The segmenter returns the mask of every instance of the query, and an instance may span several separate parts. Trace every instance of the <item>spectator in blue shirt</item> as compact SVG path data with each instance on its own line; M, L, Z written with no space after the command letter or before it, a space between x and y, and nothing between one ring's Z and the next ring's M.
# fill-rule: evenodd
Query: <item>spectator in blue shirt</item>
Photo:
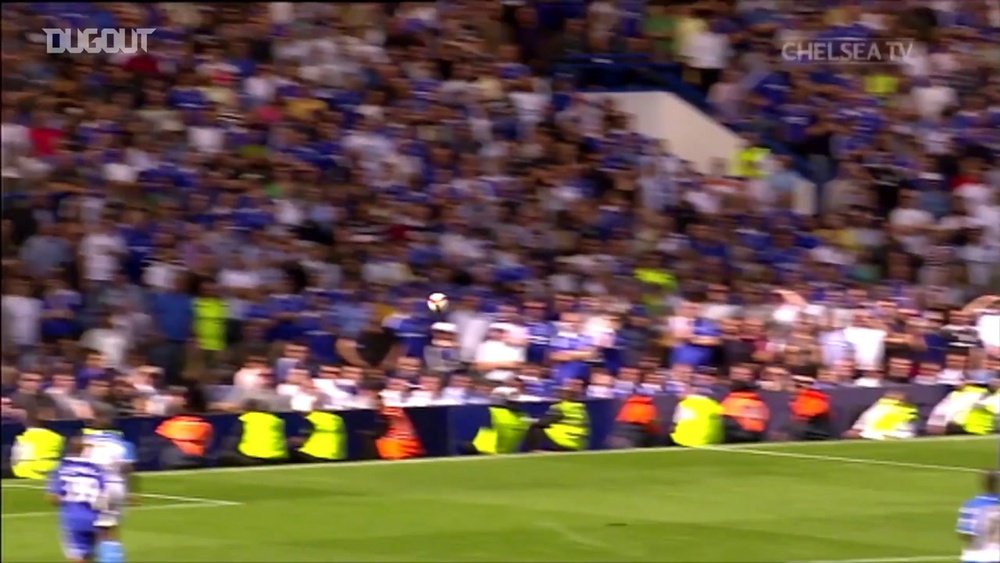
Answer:
M186 350L192 335L193 309L193 300L190 294L184 292L185 276L177 275L174 290L159 292L153 296L151 312L154 325L161 340L159 345L163 350L162 355L166 365L159 366L164 370L165 378L172 383L179 382L185 363Z

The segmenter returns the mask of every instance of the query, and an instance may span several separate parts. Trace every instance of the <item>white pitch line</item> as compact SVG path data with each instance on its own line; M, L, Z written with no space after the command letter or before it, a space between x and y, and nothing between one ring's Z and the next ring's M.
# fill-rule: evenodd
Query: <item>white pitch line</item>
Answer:
M574 531L570 528L566 526L553 521L537 521L536 525L550 530L555 532L571 542L580 545L612 553L619 556L625 556L632 559L640 559L635 552L627 548L623 545L613 545L600 540Z
M708 448L714 451L727 451L731 453L810 460L824 461L864 465L885 466L944 471L971 472L978 473L983 469L961 466L931 464L864 458L857 458L789 452L775 451L748 448L730 451L719 448Z
M173 510L195 508L211 508L216 507L231 506L240 503L233 503L221 504L215 501L210 502L188 502L146 506L142 505L127 508L129 513L136 511ZM55 516L59 513L55 511L35 511L37 512L6 513L0 514L1 519L35 517L49 515Z
M493 455L469 456L458 456L404 459L387 462L379 460L363 460L323 463L308 463L243 467L217 467L189 470L172 470L143 472L143 477L176 476L181 475L190 476L261 471L302 470L301 469L367 467L397 467L410 464L439 463L459 463L493 460L540 459L569 456L600 456L624 454L678 453L682 452L703 451L709 448L693 448L672 447L668 448L637 448L598 450L588 450L572 452L548 452L543 456L522 453ZM892 444L897 445L936 442L954 442L992 440L1000 442L1000 436L995 435L985 436L958 435L960 436L927 437L888 442L865 440L843 440L747 443L713 446L711 450L720 451L771 448L819 447L823 446Z
M961 558L958 556L913 556L911 557L899 557L877 558L828 560L818 560L791 562L789 563L911 563L924 562L947 561L957 561Z
M240 505L243 503L232 501L199 497L183 496L155 493L135 493L135 497L150 498L185 502L189 505L202 505L235 506ZM45 490L47 487L26 483L11 483L3 482L3 488L38 490ZM155 507L148 507L149 510ZM134 508L142 508L140 506Z
M235 506L243 504L239 502L225 500L185 496L170 495L155 493L136 493L136 496L148 498L182 501L192 504L212 504L222 506Z
M612 546L595 538L591 538L576 532L565 526L551 521L540 521L535 524L553 531L574 543L590 547L621 554Z

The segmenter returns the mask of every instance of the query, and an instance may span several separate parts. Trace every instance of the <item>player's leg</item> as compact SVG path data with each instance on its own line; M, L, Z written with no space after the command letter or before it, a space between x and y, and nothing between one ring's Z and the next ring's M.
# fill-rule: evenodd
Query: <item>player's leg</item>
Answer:
M64 529L60 534L60 542L65 558L72 563L90 563L94 561L93 556L95 552L97 537L96 532L92 530L85 531Z
M118 530L123 509L127 499L127 492L123 483L113 482L108 485L109 499L109 506L98 518L94 525L99 529L99 540L96 551L96 563L122 563L124 559L124 551L119 539Z
M119 539L117 526L108 526L101 528L99 537L100 537L95 553L95 559L96 563L124 563L124 551Z

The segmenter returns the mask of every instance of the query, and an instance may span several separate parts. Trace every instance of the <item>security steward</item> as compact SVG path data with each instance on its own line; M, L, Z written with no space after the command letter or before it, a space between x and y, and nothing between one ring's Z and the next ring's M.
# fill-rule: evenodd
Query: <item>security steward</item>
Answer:
M48 474L57 467L62 454L65 443L63 436L54 431L44 427L43 420L48 420L53 412L40 407L37 414L27 416L25 431L16 437L10 456L11 461L10 474L17 478L35 480L45 480Z
M1000 381L996 380L990 382L969 380L961 387L951 392L933 409L927 424L928 434L953 434L988 435L997 430L996 421L1000 411Z
M796 391L790 402L790 418L786 431L789 438L793 440L807 441L824 440L830 439L833 433L832 424L831 404L829 395L821 390L814 387L814 382L812 378L801 376L795 376L794 381Z
M723 439L722 406L710 396L708 390L702 389L693 389L689 387L685 391L683 399L676 405L674 415L674 428L669 440L675 445L686 447L703 447L721 443Z
M531 420L523 411L520 406L510 395L500 394L495 391L490 398L491 403L488 409L489 419L489 425L480 427L471 443L458 445L460 453L474 455L486 455L507 454L519 452L530 424Z
M312 411L304 417L308 427L303 431L303 435L292 440L299 447L292 452L292 457L295 461L304 462L326 462L342 460L347 456L347 436L344 422L341 416L330 412L320 411Z
M589 443L590 421L585 404L578 400L579 394L578 388L568 384L560 389L558 395L560 400L549 408L546 414L529 428L526 439L526 443L528 451L579 451L587 448Z
M725 443L742 443L762 441L765 437L767 427L770 417L770 410L756 391L752 382L742 381L734 381L730 392L721 403L722 411Z
M194 413L204 411L204 399L192 388L186 392L184 409L181 413L162 422L154 432L161 438L160 465L166 469L186 469L205 466L205 454L214 434L213 427L203 418Z
M287 443L284 421L276 415L266 411L265 405L260 401L252 399L245 402L244 413L237 418L240 422L231 442L237 444L224 461L236 465L265 465L285 462L288 458Z
M376 394L375 406L377 413L374 446L375 453L379 459L390 460L396 460L414 458L423 455L423 447L410 419L403 408L385 406L380 397Z
M874 404L865 411L855 423L853 427L844 433L844 438L861 438L874 440L897 439L905 439L914 437L916 433L915 425L918 419L918 409L906 400L905 392L897 390L889 390Z
M655 446L662 438L658 413L652 397L646 395L634 394L625 400L617 413L611 435L608 439L608 446L613 449L648 447Z

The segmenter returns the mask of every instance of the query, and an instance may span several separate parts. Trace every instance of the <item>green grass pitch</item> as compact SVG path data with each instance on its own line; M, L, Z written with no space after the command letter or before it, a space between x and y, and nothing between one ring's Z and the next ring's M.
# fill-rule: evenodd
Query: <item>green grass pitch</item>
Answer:
M129 562L447 561L452 562L524 561L877 562L955 561L960 547L953 528L960 503L978 492L980 470L997 466L999 436L931 439L898 442L785 443L695 450L679 449L537 455L279 467L155 473L143 475L141 504L128 510L122 532ZM2 561L7 562L60 561L56 520L37 483L4 480L2 491Z

